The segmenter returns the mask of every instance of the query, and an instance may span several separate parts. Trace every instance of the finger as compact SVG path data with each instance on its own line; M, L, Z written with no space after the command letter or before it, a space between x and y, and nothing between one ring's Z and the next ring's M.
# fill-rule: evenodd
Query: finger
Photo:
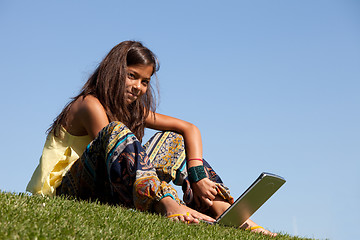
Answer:
M209 207L211 207L213 205L213 201L212 200L208 198L207 202Z
M213 195L216 196L218 193L216 185L212 188L210 189L212 190L210 190Z
M214 195L213 194L211 191L207 194L207 198L211 200L214 200L216 196Z
M216 188L216 183L210 180L208 180L212 183L210 184L212 188Z

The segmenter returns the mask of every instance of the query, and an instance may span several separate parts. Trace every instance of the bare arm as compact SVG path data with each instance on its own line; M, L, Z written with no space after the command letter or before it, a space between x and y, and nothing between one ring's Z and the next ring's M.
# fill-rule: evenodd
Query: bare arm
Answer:
M146 121L146 127L158 130L165 131L172 131L176 132L180 134L184 137L185 145L187 156L187 158L202 158L202 144L201 135L199 129L194 125L188 122L175 118L161 114L155 113L155 117L151 112ZM196 166L203 164L199 161L190 161L188 167Z
M194 125L188 122L179 119L164 115L155 113L155 118L153 114L150 114L146 120L146 127L162 131L167 130L174 131L179 133L183 136L185 144L186 153L188 159L194 158L198 158L202 159L202 144L201 135L199 129ZM209 178L205 178L195 183L192 183L192 187L194 191L194 198L197 205L205 209L209 207L213 204L212 200L214 200L217 193L215 183L208 179ZM188 169L191 167L202 165L202 161L189 161L187 164Z

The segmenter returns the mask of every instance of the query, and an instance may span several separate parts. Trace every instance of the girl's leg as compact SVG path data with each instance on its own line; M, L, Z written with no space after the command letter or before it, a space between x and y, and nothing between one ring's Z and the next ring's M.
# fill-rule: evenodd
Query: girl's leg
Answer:
M183 138L181 135L173 132L165 131L167 132L158 132L143 146L146 151L152 164L153 164L160 179L167 182L173 181L177 185L181 185L183 179L186 174L185 150Z
M119 122L112 122L102 130L99 133L92 143L90 143L81 157L77 160L64 177L61 184L57 189L57 195L61 194L70 195L82 199L97 199L104 202L115 204L122 204L128 207L135 207L141 210L151 210L154 202L158 201L165 196L170 196L175 200L180 202L175 191L172 186L158 179L156 172L148 157L140 143L127 127L123 124Z
M187 178L186 157L183 137L179 134L167 131L168 132L157 132L144 146L149 157L156 169L157 174L161 180L168 182L173 181L177 185L182 186L184 194L183 199L187 206L195 208L191 186ZM209 179L216 183L217 186L218 196L230 203L234 202L227 187L225 187L220 178L208 163L204 159L204 167Z

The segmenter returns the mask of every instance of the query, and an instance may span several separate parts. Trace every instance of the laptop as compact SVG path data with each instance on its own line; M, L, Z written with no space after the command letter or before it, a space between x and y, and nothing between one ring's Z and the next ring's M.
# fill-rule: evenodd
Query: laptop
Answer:
M213 223L227 226L238 227L240 226L266 202L282 185L286 182L284 178L274 174L263 172L241 196Z

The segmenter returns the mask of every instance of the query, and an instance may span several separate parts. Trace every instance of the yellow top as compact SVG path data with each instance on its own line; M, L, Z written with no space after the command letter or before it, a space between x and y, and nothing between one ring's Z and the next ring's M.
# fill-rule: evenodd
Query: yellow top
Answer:
M34 194L38 194L50 196L54 196L56 188L60 185L63 177L73 164L82 154L85 150L87 145L92 141L89 135L83 136L75 136L68 133L65 128L61 126L59 132L58 137L54 136L53 132L50 132L47 137L39 164L35 170L30 181L27 186L26 190Z

